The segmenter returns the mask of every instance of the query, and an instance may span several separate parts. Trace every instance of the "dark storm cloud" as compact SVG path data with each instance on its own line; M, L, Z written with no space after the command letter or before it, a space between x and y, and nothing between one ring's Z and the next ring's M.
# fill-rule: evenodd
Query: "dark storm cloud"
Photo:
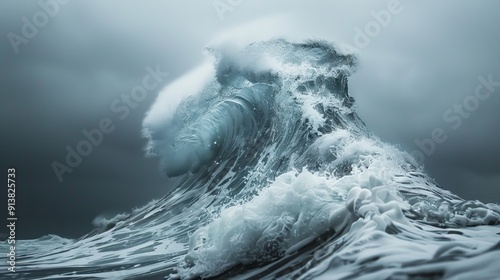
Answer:
M50 232L73 237L84 233L90 228L92 219L98 214L125 211L167 193L170 183L159 174L156 160L143 158L144 141L140 135L142 118L157 95L154 90L123 122L110 108L112 102L142 82L146 66L159 66L170 75L165 82L171 81L199 63L203 57L201 50L219 31L266 16L285 13L290 20L279 25L248 31L257 35L265 32L291 38L324 38L353 45L357 27L362 29L374 19L371 12L386 9L389 1L343 3L327 1L304 2L274 1L245 1L225 12L221 21L210 0L197 3L162 1L96 1L73 1L61 7L59 12L26 44L20 44L17 55L7 37L9 31L21 35L22 17L30 18L41 9L37 1L2 1L0 5L0 35L4 36L0 43L1 127L4 132L1 142L3 168L15 165L19 170L19 196L20 238L37 237ZM360 51L360 68L350 81L351 94L357 98L359 114L382 139L415 150L414 140L429 137L434 128L441 127L447 131L448 140L436 147L436 152L426 159L427 167L441 185L465 197L498 202L500 144L497 145L500 97L492 95L455 131L441 117L445 111L475 91L478 76L492 74L500 81L498 50L500 46L497 12L500 5L495 2L478 3L449 1L423 3L400 1L404 11L392 17L390 23ZM65 161L67 145L73 147L83 139L82 129L95 129L103 118L110 118L116 127L71 174L65 174L63 183L59 183L51 167L52 161Z
M18 168L18 214L20 218L19 238L31 238L52 232L73 237L83 234L90 229L92 219L99 214L122 212L168 193L170 183L159 174L156 160L145 159L143 153L145 143L140 134L143 115L157 94L154 90L122 121L110 108L111 103L123 94L130 94L132 88L141 83L149 64L154 69L158 64L161 70L174 77L186 69L200 55L200 49L190 51L194 55L182 58L182 64L175 60L188 48L187 43L171 40L174 28L163 25L158 18L139 29L131 30L129 38L123 34L132 24L130 20L113 18L113 13L120 9L104 11L107 7L92 9L97 4L80 2L61 7L59 14L33 38L28 43L19 46L19 53L15 53L8 40L2 40L2 112L2 128L9 133L2 140L2 167L13 166ZM103 142L70 173L65 173L63 182L59 183L51 166L53 161L65 163L67 145L74 149L79 142L85 138L81 133L83 129L91 130L99 127L99 122L104 118L111 118L116 128L112 133L104 135ZM22 16L29 18L40 9L35 2L22 2L14 6L9 2L3 12L9 14L2 18L2 33L15 32L21 34Z
M461 117L460 125L455 126L457 122L444 119L444 113L451 109L456 119L455 104L463 105L464 99L474 95L476 87L480 84L479 77L487 78L491 74L495 82L500 82L500 57L496 54L500 48L500 39L494 35L500 32L496 11L500 5L493 2L472 3L463 1L452 5L447 1L437 3L408 3L403 13L394 19L383 35L376 38L360 55L361 67L351 80L351 92L357 99L361 116L376 133L387 141L400 144L409 151L419 149L414 142L430 138L434 129L439 128L444 130L448 138L444 143L437 144L434 152L425 158L426 167L442 186L470 199L482 198L486 201L499 202L498 187L498 168L500 164L500 146L497 141L500 131L496 128L500 117L498 109L500 105L500 86L485 100L479 100L479 107L466 118ZM446 179L455 174L458 180Z

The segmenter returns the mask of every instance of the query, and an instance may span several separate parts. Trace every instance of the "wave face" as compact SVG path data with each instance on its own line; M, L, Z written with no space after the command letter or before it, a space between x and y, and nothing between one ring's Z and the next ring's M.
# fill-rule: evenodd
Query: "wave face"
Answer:
M110 220L99 219L94 231L74 241L52 236L19 242L17 277L24 279L164 279L214 278L219 279L356 279L473 278L493 279L500 274L500 266L494 264L500 257L500 205L464 200L435 184L408 154L382 142L369 131L355 112L354 100L348 94L348 77L356 68L356 57L336 45L320 41L291 43L281 39L254 43L239 51L212 47L207 49L213 58L212 63L206 63L167 87L160 95L144 120L144 134L149 140L147 154L161 157L161 169L166 175L179 177L175 191L163 198ZM1 277L9 276L2 267Z

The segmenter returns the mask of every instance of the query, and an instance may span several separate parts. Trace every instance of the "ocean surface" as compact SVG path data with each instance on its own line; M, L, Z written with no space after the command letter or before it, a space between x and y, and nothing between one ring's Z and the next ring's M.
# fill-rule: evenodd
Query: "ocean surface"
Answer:
M9 273L5 261L0 264L0 279L387 279L500 279L500 205L465 200L438 185L410 155L379 139L369 131L356 113L354 99L348 95L348 77L356 70L357 58L346 47L322 41L291 42L277 39L253 43L242 49L208 46L206 62L167 86L161 93L144 119L143 132L148 141L147 154L161 158L161 170L168 176L179 178L170 194L110 219L96 218L93 231L78 239L67 239L50 234L37 239L17 241L16 273ZM4 241L0 251L8 251Z

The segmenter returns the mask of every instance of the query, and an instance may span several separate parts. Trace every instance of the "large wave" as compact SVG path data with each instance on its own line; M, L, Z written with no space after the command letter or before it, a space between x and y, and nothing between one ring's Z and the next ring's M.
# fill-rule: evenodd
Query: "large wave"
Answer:
M147 154L161 157L161 169L166 175L179 177L175 190L165 197L110 220L99 219L96 230L77 240L68 240L53 236L42 237L49 245L40 246L41 239L21 242L19 257L23 269L16 273L24 279L84 278L125 279L198 278L313 279L399 279L455 277L471 278L479 276L486 279L500 275L500 267L493 264L500 256L500 207L496 204L484 204L478 201L466 201L436 185L407 153L381 141L368 130L356 113L354 99L348 95L348 78L356 69L356 57L344 47L322 41L291 42L277 39L253 43L242 49L207 47L211 59L164 89L144 120L144 134L148 139Z

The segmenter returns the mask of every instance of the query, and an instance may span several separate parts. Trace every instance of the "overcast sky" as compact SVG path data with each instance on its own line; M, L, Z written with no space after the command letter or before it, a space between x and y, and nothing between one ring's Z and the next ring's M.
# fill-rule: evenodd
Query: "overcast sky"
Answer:
M29 38L23 36L24 17L31 22L44 20L42 13L46 13L37 1L0 1L0 48L1 70L0 121L2 132L1 144L2 168L17 167L17 238L35 238L52 232L65 237L77 237L92 229L91 222L98 215L114 215L167 194L172 183L159 173L157 160L144 157L145 139L141 138L141 122L161 87L197 65L203 60L202 48L219 33L243 24L264 19L265 26L251 28L241 32L240 37L278 36L292 39L317 38L346 43L359 48L360 66L350 80L350 94L356 98L359 115L380 138L410 151L418 149L414 141L432 137L433 130L441 128L447 139L436 145L435 152L425 158L425 165L438 184L465 198L500 203L500 167L500 86L463 117L452 111L445 120L442 116L456 105L472 99L481 77L500 82L500 22L498 1L402 1L394 6L387 1L219 1L93 1L62 3ZM115 128L71 173L65 173L60 183L51 165L54 160L64 164L68 145L74 149L83 138L82 131L96 129L103 118L109 118ZM169 73L123 120L111 108L113 102L142 83L148 73L146 66ZM381 10L389 12L390 18L377 22L374 13L388 15ZM12 32L24 38L13 45ZM362 40L359 29L368 36Z

